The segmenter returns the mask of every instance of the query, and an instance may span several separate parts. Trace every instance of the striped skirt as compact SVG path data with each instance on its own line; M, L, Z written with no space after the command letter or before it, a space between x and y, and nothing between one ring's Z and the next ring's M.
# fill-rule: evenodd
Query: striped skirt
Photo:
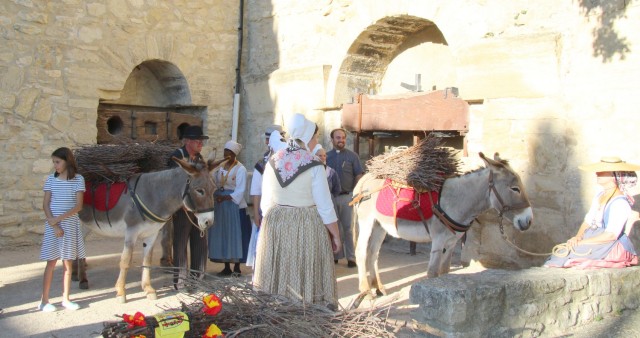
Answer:
M337 287L331 246L328 233L315 207L300 208L283 206L275 206L265 215L259 234L254 281L257 288L268 293L283 295L294 300L325 305L337 305Z

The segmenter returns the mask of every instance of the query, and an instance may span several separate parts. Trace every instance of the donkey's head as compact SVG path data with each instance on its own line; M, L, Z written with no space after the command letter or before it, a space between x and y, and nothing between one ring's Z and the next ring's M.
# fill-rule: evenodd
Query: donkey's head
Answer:
M490 200L491 206L497 210L500 214L510 219L516 229L521 230L527 230L530 226L533 218L532 209L521 180L519 176L509 165L507 161L500 158L498 153L495 153L493 160L488 158L481 152L480 156L490 170L490 176L489 180L490 190Z
M214 217L214 200L213 195L217 187L214 182L210 173L226 159L223 159L218 161L210 160L206 162L200 161L194 164L190 163L183 159L172 157L172 160L176 162L188 175L186 185L182 195L183 205L189 210L195 213L198 219L198 227L204 232L209 226L213 225Z

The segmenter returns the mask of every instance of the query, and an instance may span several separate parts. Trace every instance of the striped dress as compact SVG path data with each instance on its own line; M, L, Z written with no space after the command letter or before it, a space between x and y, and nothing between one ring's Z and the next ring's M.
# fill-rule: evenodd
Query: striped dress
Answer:
M40 256L40 260L54 260L56 259L69 260L86 257L84 242L78 215L76 214L65 219L59 223L64 232L63 237L56 237L54 229L45 221L45 229ZM81 191L85 192L85 182L83 177L77 173L72 180L61 180L57 178L52 174L46 180L43 190L51 192L51 199L50 206L52 214L55 217L63 214L74 207L77 201L76 196L77 192Z

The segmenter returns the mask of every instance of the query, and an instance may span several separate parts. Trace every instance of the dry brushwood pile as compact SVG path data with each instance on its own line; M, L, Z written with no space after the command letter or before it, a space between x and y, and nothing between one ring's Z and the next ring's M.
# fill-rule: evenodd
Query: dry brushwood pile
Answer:
M391 305L365 310L349 310L333 312L324 306L294 302L282 296L257 291L249 284L234 278L223 278L207 275L205 281L188 278L185 284L190 293L185 295L190 301L183 301L180 309L162 309L166 312L181 311L188 316L189 328L184 337L211 337L206 334L213 323L226 338L240 337L394 337L394 330L401 329L386 319ZM154 315L144 315L144 323L138 326L128 325L125 321L109 322L105 324L102 334L105 338L115 337L120 338L142 336L155 337L155 329L159 324ZM221 307L215 315L205 314L206 306L202 297L214 294L221 302Z
M78 170L85 180L93 183L120 182L124 181L137 173L142 173L158 171L168 169L168 162L171 154L176 148L176 146L168 143L162 143L123 141L118 144L101 144L86 146L76 149L74 153L78 166Z
M459 162L455 157L456 150L448 147L441 146L443 140L437 137L429 136L405 150L378 155L367 162L368 172L377 178L390 179L396 182L413 187L419 191L438 191L447 177L454 175L459 174Z

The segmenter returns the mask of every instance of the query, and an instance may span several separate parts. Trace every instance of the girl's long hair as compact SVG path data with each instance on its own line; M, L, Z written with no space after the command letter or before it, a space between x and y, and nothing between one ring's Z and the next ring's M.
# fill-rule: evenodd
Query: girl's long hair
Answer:
M66 161L67 179L69 180L74 179L76 174L78 170L76 161L72 151L66 147L62 147L57 149L52 153L51 157L56 157ZM59 173L55 172L53 177L58 177Z

